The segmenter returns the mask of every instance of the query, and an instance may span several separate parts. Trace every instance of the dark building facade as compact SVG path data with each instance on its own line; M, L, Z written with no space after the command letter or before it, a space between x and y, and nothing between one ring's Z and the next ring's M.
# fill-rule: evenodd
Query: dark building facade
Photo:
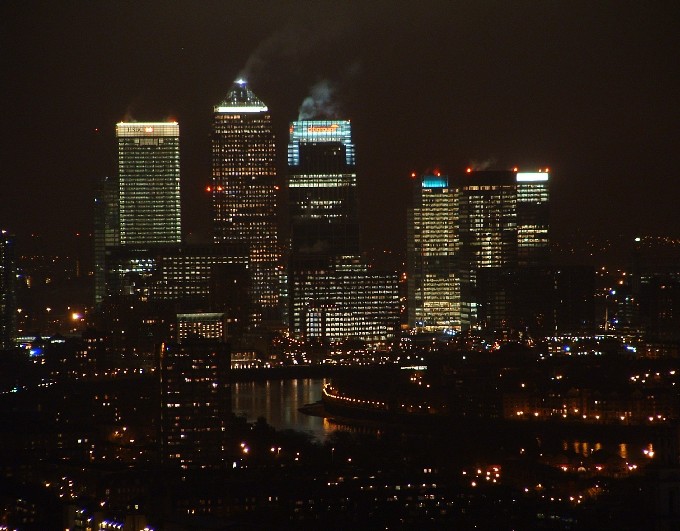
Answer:
M0 350L10 348L16 331L16 266L14 244L14 238L7 230L0 230Z
M329 257L356 255L360 254L355 148L351 136L351 123L347 120L304 120L291 123L288 150L288 174L291 262L316 261L323 264Z
M229 383L230 357L229 346L224 342L208 339L193 338L177 343L163 343L160 348L158 363L161 386L161 453L163 463L169 466L176 466L186 469L210 469L223 468L228 454L227 442L231 392Z
M487 328L503 327L509 313L511 275L517 266L517 192L516 175L514 171L471 171L462 176L457 187L456 214L458 226L459 250L458 268L461 285L461 324L464 329L477 324Z
M108 295L114 298L131 297L147 302L168 302L180 310L207 309L221 310L232 303L231 298L249 292L248 251L242 246L212 245L185 245L125 246L114 247L107 250L107 281ZM244 295L239 302L245 313L249 311L248 297Z
M172 335L171 329L178 313L201 312L223 312L230 324L230 336L240 336L252 314L250 303L250 278L247 249L243 247L211 244L198 245L121 246L106 248L106 277L107 295L103 302L101 314L101 326L106 330L111 342L123 348L136 348L144 352L152 352L159 341L167 341Z
M106 177L97 182L94 211L94 230L95 304L99 304L104 298L106 294L106 248L118 245L120 241L120 231L118 215L118 204L119 198L118 181L110 177Z

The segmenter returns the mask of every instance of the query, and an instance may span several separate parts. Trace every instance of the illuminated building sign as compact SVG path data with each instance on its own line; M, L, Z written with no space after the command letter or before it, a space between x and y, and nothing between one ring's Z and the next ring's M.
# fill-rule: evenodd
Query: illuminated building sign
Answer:
M339 124L333 124L329 126L309 126L307 129L308 132L313 133L334 133L339 126L337 125Z
M294 166L299 165L299 147L301 143L330 142L338 142L344 144L346 148L347 163L353 165L354 163L354 147L351 136L351 122L348 120L302 120L292 122L290 128L290 139L288 153L288 157L289 165Z
M549 180L549 173L545 172L538 172L526 173L518 173L516 178L517 182L544 182Z
M166 122L140 123L121 122L116 125L116 137L127 137L152 136L156 137L161 136L179 136L179 127L177 122Z

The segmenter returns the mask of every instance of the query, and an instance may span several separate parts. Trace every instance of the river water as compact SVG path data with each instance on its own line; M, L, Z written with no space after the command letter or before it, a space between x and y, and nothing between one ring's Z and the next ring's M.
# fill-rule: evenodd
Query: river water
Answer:
M251 382L241 382L232 384L232 410L235 414L245 416L248 421L254 421L259 417L264 417L268 423L278 430L289 429L306 432L318 439L322 440L335 429L322 418L303 414L297 410L306 404L313 403L321 399L322 389L325 380L321 378L299 378L292 379Z
M323 440L336 429L348 429L319 417L303 414L297 410L306 404L313 403L321 399L323 384L329 380L321 378L297 378L276 380L232 383L232 410L235 414L245 416L249 422L254 422L259 417L263 417L277 430L291 429L308 433L318 440ZM651 443L637 444L630 445L630 441L591 441L568 438L560 442L555 440L550 446L553 453L572 451L576 454L586 456L597 450L606 449L624 459L640 457L644 451L653 448Z

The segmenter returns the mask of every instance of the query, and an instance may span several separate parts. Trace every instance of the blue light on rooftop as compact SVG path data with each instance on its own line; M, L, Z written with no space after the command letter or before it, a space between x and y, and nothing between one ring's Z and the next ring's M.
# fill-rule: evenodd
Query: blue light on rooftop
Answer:
M424 176L422 182L422 188L444 188L448 187L448 180L446 177L430 176Z

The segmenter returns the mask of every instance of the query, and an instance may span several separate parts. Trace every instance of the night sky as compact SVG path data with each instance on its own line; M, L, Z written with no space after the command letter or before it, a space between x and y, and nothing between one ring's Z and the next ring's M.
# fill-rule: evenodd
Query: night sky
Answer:
M245 68L252 90L268 104L276 127L280 163L284 163L287 126L314 85L323 81L334 90L332 105L339 117L353 120L365 245L403 251L410 171L438 167L444 172L461 171L471 163L501 169L517 166L529 172L540 166L551 168L554 237L559 240L579 231L589 235L680 234L680 132L679 35L675 1L413 1L329 2L285 1L258 2L226 1L212 2L2 2L0 6L0 49L2 102L0 227L12 230L20 240L38 232L49 247L60 248L60 242L76 232L91 232L94 179L115 172L115 123L123 118L150 121L174 118L180 122L184 229L196 239L208 232L208 201L203 191L210 173L209 135L213 108Z

